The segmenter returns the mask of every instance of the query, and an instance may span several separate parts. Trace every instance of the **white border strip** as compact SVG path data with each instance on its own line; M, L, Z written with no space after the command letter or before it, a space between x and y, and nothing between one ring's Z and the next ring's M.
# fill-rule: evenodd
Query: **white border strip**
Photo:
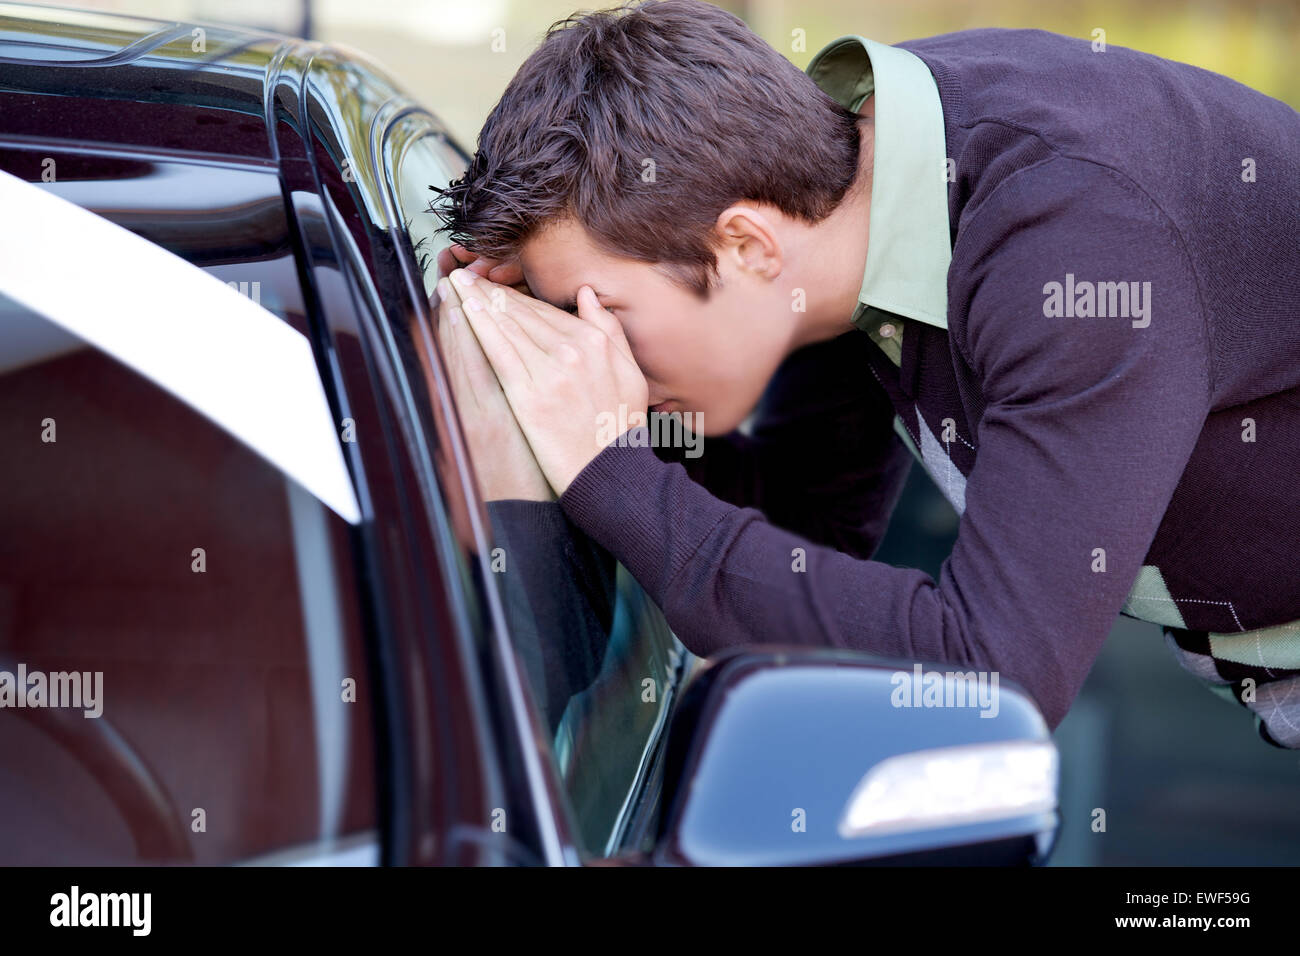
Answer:
M360 510L308 339L278 317L208 273L122 227L30 183L0 171L0 207L4 212L4 227L0 229L0 290L137 371L215 423L295 480L349 523L360 523Z

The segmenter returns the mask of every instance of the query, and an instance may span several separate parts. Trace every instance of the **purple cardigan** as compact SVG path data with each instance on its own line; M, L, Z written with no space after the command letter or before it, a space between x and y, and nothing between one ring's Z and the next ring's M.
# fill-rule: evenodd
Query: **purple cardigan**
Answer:
M1065 716L1143 566L1155 566L1186 628L1234 633L1300 619L1300 115L1286 105L1216 74L1118 47L1094 54L1088 42L1037 31L976 30L899 44L922 58L937 79L956 180L948 186L953 256L948 278L948 330L907 322L901 369L858 330L793 354L772 382L752 434L705 439L703 457L688 460L672 449L610 444L583 470L559 501L571 521L623 562L661 608L682 642L697 655L752 642L831 645L999 672L1031 692L1052 728ZM939 438L967 480L957 543L938 578L870 560L899 494L911 458L891 428L896 413L912 433L950 417L958 440ZM1051 307L1047 289L1065 283L1150 282L1150 324Z

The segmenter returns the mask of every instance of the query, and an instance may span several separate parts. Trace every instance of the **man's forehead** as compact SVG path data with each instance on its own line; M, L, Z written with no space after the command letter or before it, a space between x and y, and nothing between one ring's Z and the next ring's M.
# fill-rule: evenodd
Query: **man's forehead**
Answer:
M603 271L600 257L568 227L558 225L547 229L529 239L520 251L519 260L525 281L535 297L561 308L571 310L575 308L577 292L583 284L592 284L597 274Z
M576 294L581 285L575 280L569 280L564 275L557 276L554 271L539 267L521 255L520 263L525 283L536 298L555 306L568 309L576 307Z
M645 293L652 274L668 279L659 264L628 259L613 255L593 243L584 229L575 223L567 221L550 225L524 242L517 257L526 283L536 298L569 311L575 310L577 293L584 284L590 286L600 299L614 298L620 300Z

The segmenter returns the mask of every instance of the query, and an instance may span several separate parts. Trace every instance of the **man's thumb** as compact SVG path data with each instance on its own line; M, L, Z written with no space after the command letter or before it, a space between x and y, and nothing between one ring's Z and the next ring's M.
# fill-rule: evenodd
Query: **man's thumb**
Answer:
M601 329L630 361L634 361L621 324L613 313L601 306L597 296L590 286L584 285L579 290L576 298L580 318L591 323Z

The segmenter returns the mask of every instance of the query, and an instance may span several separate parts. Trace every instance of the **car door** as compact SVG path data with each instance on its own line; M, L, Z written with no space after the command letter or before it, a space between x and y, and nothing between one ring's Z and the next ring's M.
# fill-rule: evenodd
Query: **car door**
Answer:
M6 208L27 210L4 222L5 263L0 264L0 436L7 450L0 476L0 835L0 863L13 864L229 863L245 861L374 863L380 860L373 695L366 657L367 620L354 527L361 517L308 337L307 316L278 176L264 165L27 140L0 144ZM87 286L89 307L66 311L59 283ZM20 252L32 270L51 272L35 281L14 264ZM141 263L143 250L166 251L151 270ZM269 422L270 444L256 434ZM164 319L150 328L145 312Z
M572 528L559 529L558 505L494 504L487 507L493 556L491 582L501 595L513 647L528 678L530 697L549 733L547 756L563 783L566 811L574 822L582 853L590 859L649 849L660 807L660 772L668 722L680 688L698 662L673 635L661 613L628 572ZM449 242L436 211L439 190L464 171L468 158L432 117L414 106L391 119L383 138L384 179L401 226L399 244L412 263L412 272L425 299L433 295L437 279L436 253ZM564 648L563 678L548 673L548 658L559 655ZM545 520L512 520L513 509L546 516ZM420 322L430 323L431 306L427 303ZM550 534L561 536L562 542L537 540Z

